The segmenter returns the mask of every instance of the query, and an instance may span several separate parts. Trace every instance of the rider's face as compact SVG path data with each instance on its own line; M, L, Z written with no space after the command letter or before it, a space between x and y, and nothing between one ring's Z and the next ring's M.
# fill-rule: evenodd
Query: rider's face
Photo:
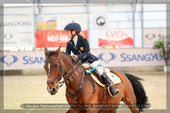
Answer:
M66 33L69 39L72 38L72 34L74 35L76 32L77 31L73 30L71 35L71 31L69 30L67 30Z
M65 31L67 32L67 37L70 39L72 37L71 32L70 30Z

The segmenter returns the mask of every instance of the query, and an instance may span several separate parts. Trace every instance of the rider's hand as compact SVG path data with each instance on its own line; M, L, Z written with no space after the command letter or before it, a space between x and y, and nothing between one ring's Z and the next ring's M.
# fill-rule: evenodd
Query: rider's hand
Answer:
M73 55L73 58L74 56L77 60L78 56L77 55Z

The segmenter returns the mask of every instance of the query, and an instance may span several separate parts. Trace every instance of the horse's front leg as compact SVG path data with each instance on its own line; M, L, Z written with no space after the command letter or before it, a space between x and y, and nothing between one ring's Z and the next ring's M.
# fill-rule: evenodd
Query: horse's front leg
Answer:
M87 108L86 113L99 113L99 110L89 109L88 110Z
M86 112L87 113L99 113L99 108L97 103L96 105L97 101L97 98L93 97L95 98L91 98L91 102L90 99L86 102L84 103L90 103L88 104L84 104L83 107L83 108Z
M116 113L116 109L113 109L108 112L110 113Z
M91 104L86 104L85 107L86 112L89 113L99 113L100 109L99 111L100 107L99 109L100 104L96 104L97 102L97 97L95 100L93 97L93 102L88 102Z
M65 113L88 113L86 111L78 109L74 109L70 107L70 109Z
M67 101L70 106L69 110L65 113L87 113L83 111L82 110L77 108L78 106L78 104L76 100L74 99L72 95L70 95L67 91L66 93L66 97Z

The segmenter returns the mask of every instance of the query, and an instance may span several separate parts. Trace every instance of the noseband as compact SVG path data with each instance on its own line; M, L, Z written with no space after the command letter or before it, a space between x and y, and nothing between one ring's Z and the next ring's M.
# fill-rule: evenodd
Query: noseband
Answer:
M57 89L60 88L69 77L69 76L78 65L78 63L75 64L72 69L71 69L67 72L68 73L63 76L64 80L60 82L60 80L62 76L64 73L62 73L63 69L62 71L62 65L60 60L61 60L59 56L57 57L56 57L46 60L46 61L48 64L48 77L47 84L50 83L51 83L55 85L55 86ZM60 70L59 76L54 79L55 80L49 80L50 76L51 76L50 73L50 61L55 60L53 59L58 59L59 60ZM75 98L79 105L80 105L80 104L79 100L77 96L82 86L85 74L85 71L83 71L83 73L80 84L78 88L75 92L76 93L72 93L67 89L66 89L69 94ZM55 83L53 82L57 79L58 80L57 84L54 84Z

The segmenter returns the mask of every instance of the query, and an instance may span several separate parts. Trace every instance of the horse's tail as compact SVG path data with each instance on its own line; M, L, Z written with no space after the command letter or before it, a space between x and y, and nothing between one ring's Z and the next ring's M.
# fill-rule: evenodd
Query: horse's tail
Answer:
M147 101L148 103L148 98L147 97L143 86L139 80L143 80L141 78L134 76L130 74L126 74L125 72L125 74L130 81L133 87L137 101L136 105L137 105L138 110L139 108L139 113L141 110L142 112L145 107L146 109L148 104Z

